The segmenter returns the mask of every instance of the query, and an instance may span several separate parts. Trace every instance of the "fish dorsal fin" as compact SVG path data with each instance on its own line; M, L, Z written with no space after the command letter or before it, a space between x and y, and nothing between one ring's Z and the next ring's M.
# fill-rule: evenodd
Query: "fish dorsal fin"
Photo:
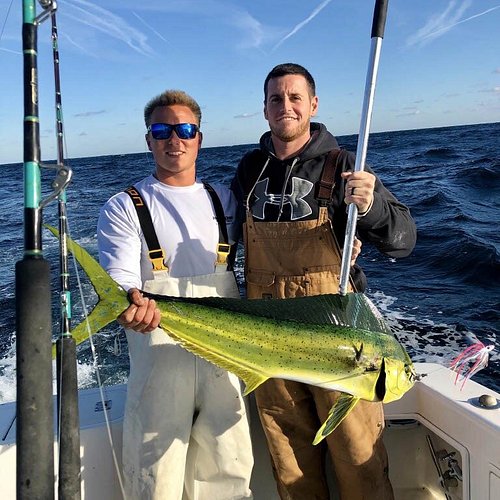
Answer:
M201 345L196 344L188 340L177 335L174 328L168 328L160 324L161 327L175 340L183 347L190 352L224 369L233 373L241 379L245 384L244 397L250 393L270 377L256 372L254 368L250 369L245 367L242 360L235 362L229 357L226 357L218 353L210 352Z
M360 399L349 394L342 393L330 410L326 420L318 431L313 442L313 446L319 443L327 436L334 431L347 415L349 414Z

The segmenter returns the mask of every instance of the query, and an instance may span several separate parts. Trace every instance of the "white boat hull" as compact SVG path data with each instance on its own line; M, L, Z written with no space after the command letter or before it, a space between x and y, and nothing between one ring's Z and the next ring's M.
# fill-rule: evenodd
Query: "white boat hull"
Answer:
M469 500L500 500L500 412L499 408L500 395L472 381L467 381L463 390L454 384L453 373L437 364L417 363L415 366L418 374L428 374L400 400L385 406L386 424L385 440L389 455L390 473L397 500L428 500L432 499ZM82 462L82 498L88 500L103 499L122 499L119 478L114 464L121 464L121 442L122 422L126 391L125 384L105 388L104 396L113 444L112 449L108 435L100 390L96 389L80 391L81 458ZM16 499L16 486L15 403L0 404L0 480L3 500ZM263 434L251 399L251 408L255 461L255 466L251 485L255 500L278 500ZM491 394L497 401L496 409L486 409L476 406L478 398L484 394ZM441 481L431 453L429 442L434 448L442 475ZM57 464L57 444L55 447Z

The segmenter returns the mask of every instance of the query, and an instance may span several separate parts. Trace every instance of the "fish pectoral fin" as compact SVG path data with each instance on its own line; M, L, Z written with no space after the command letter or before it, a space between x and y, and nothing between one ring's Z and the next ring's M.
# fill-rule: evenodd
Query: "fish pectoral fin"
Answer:
M195 343L184 336L180 335L180 331L175 328L169 328L167 324L161 323L160 327L174 339L179 342L181 346L190 352L228 371L233 373L245 383L245 390L243 395L246 396L269 378L269 377L261 373L256 372L250 366L245 366L243 360L236 360L221 353L214 352L209 350L208 346L204 346Z
M351 395L343 392L330 410L326 420L318 431L313 442L313 445L317 445L327 436L334 431L347 415L349 414L360 399Z
M247 372L247 375L242 375L241 377L245 384L245 390L243 395L246 396L256 389L259 386L266 381L270 377L263 376L258 374L254 372Z
M359 362L361 358L364 346L362 342L359 348L359 349L355 346L353 346L355 351L355 358L356 362Z

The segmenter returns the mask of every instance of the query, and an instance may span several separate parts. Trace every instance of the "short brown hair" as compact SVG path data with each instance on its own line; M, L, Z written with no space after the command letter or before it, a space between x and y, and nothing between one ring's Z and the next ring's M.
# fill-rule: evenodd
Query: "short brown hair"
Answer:
M196 101L189 95L185 92L180 90L167 90L150 100L145 107L144 112L144 118L146 127L149 127L151 120L151 116L154 110L158 107L177 105L182 105L188 107L193 112L196 117L198 126L201 126L201 117L202 115L200 107Z
M284 63L276 66L270 71L265 80L264 85L264 102L268 101L267 100L267 87L270 79L277 78L289 75L300 75L304 77L308 85L309 92L311 97L314 97L316 94L316 88L314 79L308 70L302 66L298 64L294 63Z

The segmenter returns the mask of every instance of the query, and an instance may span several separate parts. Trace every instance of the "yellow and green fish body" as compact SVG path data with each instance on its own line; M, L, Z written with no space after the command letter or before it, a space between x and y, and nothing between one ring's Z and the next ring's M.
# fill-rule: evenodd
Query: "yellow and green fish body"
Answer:
M189 351L235 374L245 382L247 394L271 377L298 381L345 393L334 406L315 439L315 444L332 432L359 400L390 402L399 398L414 384L415 376L411 360L403 347L391 333L363 294L349 294L345 296L331 295L272 300L267 299L245 300L225 298L178 298L153 295L161 312L160 327ZM85 250L69 239L68 247L89 277L100 299L88 319L76 327L72 332L77 344L88 338L88 331L94 333L116 319L129 305L127 294Z
M366 400L395 400L403 394L396 389L396 394L383 390L377 395L376 386L383 363L392 366L394 361L399 361L402 373L393 373L398 380L396 386L404 386L407 375L404 366L411 367L411 362L405 350L391 334L357 329L350 327L308 323L262 317L256 315L258 307L252 307L254 301L215 298L207 299L167 299L154 296L162 313L161 327L188 350L238 375L246 383L246 394L269 378L281 378L298 381L355 395ZM314 310L315 301L313 296L286 300ZM244 312L232 312L243 302L247 302ZM275 305L264 299L265 305L271 308ZM352 295L347 300L363 300Z

